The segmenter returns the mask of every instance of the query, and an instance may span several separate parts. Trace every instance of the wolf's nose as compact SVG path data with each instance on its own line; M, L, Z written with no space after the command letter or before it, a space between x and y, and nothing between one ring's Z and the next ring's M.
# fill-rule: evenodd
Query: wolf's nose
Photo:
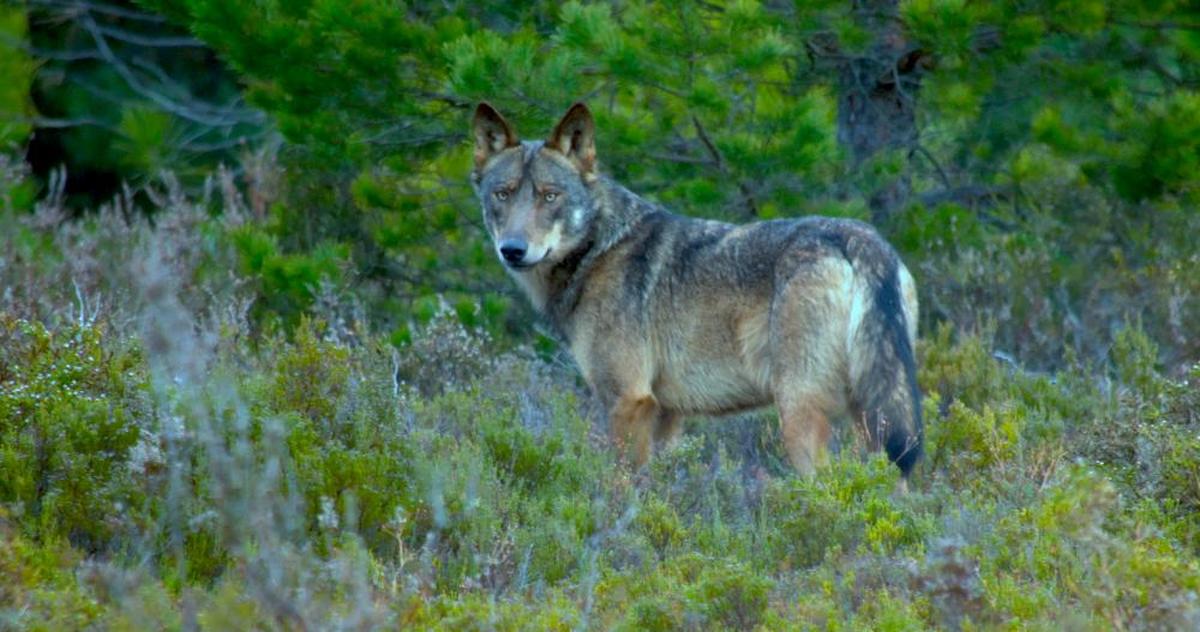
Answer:
M524 241L513 239L500 242L499 249L500 253L504 260L509 263L519 263L524 257L527 251L527 245Z

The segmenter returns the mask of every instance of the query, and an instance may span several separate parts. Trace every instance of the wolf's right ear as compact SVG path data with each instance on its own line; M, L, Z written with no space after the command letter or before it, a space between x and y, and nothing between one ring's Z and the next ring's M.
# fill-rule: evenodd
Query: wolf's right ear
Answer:
M519 138L512 126L489 103L481 102L476 108L473 120L473 134L475 139L474 156L476 169L481 169L490 157L504 150L519 145Z

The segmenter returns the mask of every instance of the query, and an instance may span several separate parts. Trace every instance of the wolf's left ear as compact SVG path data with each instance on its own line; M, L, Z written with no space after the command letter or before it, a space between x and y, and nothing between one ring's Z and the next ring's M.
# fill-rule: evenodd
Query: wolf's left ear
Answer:
M473 133L475 140L474 158L477 169L481 169L490 157L508 148L519 145L519 140L513 127L489 104L485 102L481 102L476 109L473 121Z
M581 102L573 105L558 124L546 142L546 146L561 152L577 164L585 175L593 173L596 165L595 134L595 125L592 115L586 105Z

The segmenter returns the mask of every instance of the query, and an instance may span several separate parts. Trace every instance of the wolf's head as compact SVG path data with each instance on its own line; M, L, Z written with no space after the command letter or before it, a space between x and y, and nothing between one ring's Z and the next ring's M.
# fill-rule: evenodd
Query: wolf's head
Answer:
M521 142L511 125L490 105L482 102L476 109L473 125L475 143L472 181L482 206L486 226L502 262L513 272L526 271L536 266L552 265L572 253L585 239L594 216L593 191L598 181L596 168L593 118L585 104L578 103L569 109L545 142Z

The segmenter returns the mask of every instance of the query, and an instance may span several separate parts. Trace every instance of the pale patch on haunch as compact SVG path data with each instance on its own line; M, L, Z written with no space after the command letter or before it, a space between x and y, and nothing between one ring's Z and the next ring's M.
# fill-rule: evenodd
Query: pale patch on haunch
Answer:
M904 302L904 308L910 344L915 345L919 312L918 298L914 279L906 267L900 264L898 270L901 295Z
M854 342L868 309L868 299L865 288L859 279L852 274L847 274L841 290L850 299L845 341L846 349L852 352L855 348Z

